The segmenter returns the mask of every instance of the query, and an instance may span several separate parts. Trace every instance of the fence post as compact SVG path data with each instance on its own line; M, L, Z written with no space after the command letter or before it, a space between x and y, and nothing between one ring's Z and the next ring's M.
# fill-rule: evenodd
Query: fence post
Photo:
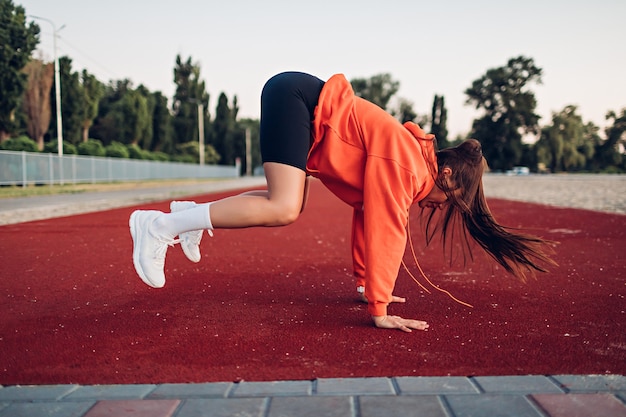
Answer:
M64 185L64 174L63 170L64 166L63 161L64 161L64 157L63 155L59 155L58 157L59 163L59 183L60 185Z
M49 157L49 185L52 186L53 184L54 179L53 170L53 157L52 153L48 153Z
M22 183L22 187L25 188L27 184L27 174L26 157L26 153L25 151L21 151L22 169L22 176L23 180Z
M72 184L75 185L76 185L76 154L73 154L72 157Z

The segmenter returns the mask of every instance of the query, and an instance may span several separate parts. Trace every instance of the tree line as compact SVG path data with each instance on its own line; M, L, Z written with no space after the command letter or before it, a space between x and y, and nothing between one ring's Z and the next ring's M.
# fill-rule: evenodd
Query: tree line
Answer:
M206 143L204 162L233 165L238 157L245 173L246 134L251 140L252 167L261 165L258 136L259 119L239 119L237 96L230 99L221 92L212 116L208 107L210 96L199 65L190 57L176 56L173 72L175 92L171 102L159 91L151 91L143 85L136 86L128 79L110 81L105 84L84 69L80 71L73 69L71 57L64 56L59 59L61 107L65 153L198 163L201 154L198 141L200 125ZM626 108L606 113L610 124L601 136L599 127L582 119L576 106L572 105L552 114L552 120L542 125L536 112L537 102L531 86L541 83L542 71L531 58L520 56L511 59L501 67L490 69L465 90L466 103L481 111L482 116L474 120L468 135L479 140L491 169L505 171L522 164L536 171L626 172L624 149L626 125ZM9 39L0 57L0 149L57 152L57 123L53 64L34 58L32 54L38 44L40 31L36 23L26 21L26 11L9 0L0 0L0 39ZM409 100L397 96L400 85L388 72L350 80L356 94L378 105L403 122L413 120L436 135L439 148L455 145L467 137L448 138L447 113L444 96L435 95L430 113L418 114ZM523 140L528 135L538 138L533 144Z

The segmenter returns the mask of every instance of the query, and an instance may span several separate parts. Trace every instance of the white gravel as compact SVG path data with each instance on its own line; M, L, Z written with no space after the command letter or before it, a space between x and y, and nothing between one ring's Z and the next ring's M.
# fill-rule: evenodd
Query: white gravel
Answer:
M525 175L514 176L501 174L486 174L483 181L486 197L495 197L511 200L537 203L555 206L568 207L615 213L626 214L626 175L583 174Z

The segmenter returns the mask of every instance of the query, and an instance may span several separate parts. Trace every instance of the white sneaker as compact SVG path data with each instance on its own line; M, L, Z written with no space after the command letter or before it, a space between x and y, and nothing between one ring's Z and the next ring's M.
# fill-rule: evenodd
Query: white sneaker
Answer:
M200 248L199 247L203 234L203 230L198 230L182 233L179 236L181 247L184 253L189 260L196 263L201 260ZM197 203L190 201L172 201L170 204L170 208L171 212L177 212L195 207ZM212 237L212 232L208 230L207 231Z
M149 286L157 288L162 288L165 284L165 278L164 269L167 247L172 246L178 241L156 236L151 229L154 222L163 212L157 211L145 211L137 210L132 213L129 220L130 231L133 241L133 262L136 270L141 279Z

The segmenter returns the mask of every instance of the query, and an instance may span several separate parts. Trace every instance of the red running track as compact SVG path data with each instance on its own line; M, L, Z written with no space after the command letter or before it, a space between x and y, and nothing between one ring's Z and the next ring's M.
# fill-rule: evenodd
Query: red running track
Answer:
M198 265L187 261L178 246L168 251L165 289L147 288L135 274L132 263L132 245L127 223L133 207L0 227L2 263L0 278L0 384L90 384L289 380L306 380L324 377L555 374L626 374L626 264L624 260L626 216L492 199L489 203L497 219L505 225L527 228L544 237L560 241L556 258L560 266L523 285L481 256L465 268L445 263L439 247L423 249L417 210L412 213L412 232L422 267L434 282L475 307L470 310L438 292L426 294L401 270L395 293L409 298L407 304L391 306L390 313L429 321L430 331L407 333L373 328L364 305L356 302L349 250L351 210L314 181L307 210L296 223L285 228L218 230L214 239L205 235L201 247L204 257ZM167 210L169 201L142 206L147 209ZM226 194L197 196L197 201L207 201ZM416 271L408 253L406 263Z

